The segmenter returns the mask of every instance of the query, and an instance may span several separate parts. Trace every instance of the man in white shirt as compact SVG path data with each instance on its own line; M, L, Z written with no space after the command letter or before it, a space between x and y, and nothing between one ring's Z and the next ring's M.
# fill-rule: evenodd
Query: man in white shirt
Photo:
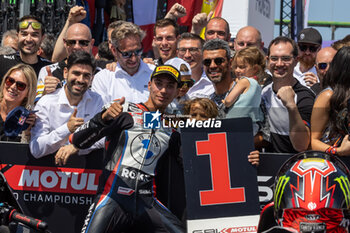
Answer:
M112 31L112 51L117 61L117 66L114 72L106 69L99 72L94 78L92 85L92 90L98 93L102 96L104 102L108 103L115 99L120 98L124 96L126 101L131 102L138 103L146 101L149 94L148 87L148 83L155 66L153 65L144 63L141 59L142 50L142 46L141 42L144 37L144 32L135 24L129 22L125 22Z
M202 49L204 41L198 35L186 32L180 35L178 39L177 50L177 56L182 59L186 61L190 65L192 73L191 78L196 81L193 86L188 90L187 95L190 99L201 98L209 98L214 91L214 87L212 83L205 74L202 63L203 57Z
M74 154L79 151L68 143L68 139L69 135L85 122L91 118L97 113L101 111L103 104L102 98L98 94L93 92L88 89L91 83L93 77L93 73L96 67L96 63L92 55L84 51L77 51L69 56L67 62L67 67L64 68L64 77L67 81L66 85L52 93L44 96L39 100L35 108L37 117L35 124L31 131L31 140L29 145L32 154L36 159L58 151L56 150L65 151L65 154ZM101 143L85 151L80 151L79 154L85 154L97 147L101 148Z
M322 45L322 37L320 33L316 29L312 28L306 28L299 32L297 37L298 53L299 53L298 58L298 62L294 69L293 76L303 85L309 88L319 81L316 69L314 65L315 64L316 56Z

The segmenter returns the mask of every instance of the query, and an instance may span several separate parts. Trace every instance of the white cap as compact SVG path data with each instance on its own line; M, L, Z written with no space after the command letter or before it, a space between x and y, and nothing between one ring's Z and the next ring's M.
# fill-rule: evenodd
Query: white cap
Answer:
M191 68L189 64L184 60L180 58L176 57L171 59L170 59L163 64L167 65L171 65L173 66L179 70L181 74L181 76L185 76L187 75L191 76Z

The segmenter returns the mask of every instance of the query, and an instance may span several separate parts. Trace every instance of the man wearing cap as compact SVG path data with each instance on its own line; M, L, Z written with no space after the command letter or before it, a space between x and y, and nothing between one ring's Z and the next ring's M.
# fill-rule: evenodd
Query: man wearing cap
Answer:
M13 54L0 56L0 62L1 66L0 71L0 82L5 74L10 68L19 63L24 63L30 65L34 69L36 74L38 75L41 68L47 65L51 64L51 62L37 55L45 30L41 21L38 17L32 15L22 16L17 26L18 42L18 46L19 52Z
M188 100L189 98L187 95L188 90L193 86L194 82L194 81L191 77L191 68L189 64L181 58L175 57L165 62L165 65L171 65L175 67L179 70L181 75L181 79L179 93L169 105L167 109L167 113L174 114L181 114L183 109L184 104L183 106L184 101Z
M300 83L305 86L310 87L319 81L317 76L317 72L314 66L317 53L321 48L322 44L322 37L320 33L316 29L312 28L305 28L298 33L297 39L298 51L299 53L298 58L298 62L294 69L294 73L293 74L295 78L297 78Z
M105 168L101 176L97 196L88 213L81 232L92 232L96 233L111 232L185 232L182 223L153 197L153 179L155 175L154 171L161 156L167 151L178 150L177 143L173 143L178 133L171 128L164 128L161 116L168 105L179 92L180 73L175 67L168 65L157 66L151 76L151 79L148 83L149 95L146 101L138 104L126 102L124 97L118 101L104 107L104 109L69 137L74 146L81 149L90 147L95 142L106 135L106 155Z

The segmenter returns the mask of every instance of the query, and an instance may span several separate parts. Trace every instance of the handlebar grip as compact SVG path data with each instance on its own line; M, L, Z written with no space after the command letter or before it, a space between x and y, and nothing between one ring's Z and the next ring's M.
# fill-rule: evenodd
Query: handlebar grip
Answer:
M17 209L14 209L10 212L9 217L9 221L13 220L19 222L20 222L35 229L41 230L45 230L48 228L48 224L45 222L41 220L30 217L20 213L15 210Z

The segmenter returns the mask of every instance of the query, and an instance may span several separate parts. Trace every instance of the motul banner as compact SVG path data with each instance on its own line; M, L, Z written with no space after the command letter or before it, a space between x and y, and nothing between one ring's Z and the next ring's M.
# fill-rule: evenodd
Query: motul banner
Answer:
M182 149L183 149L187 200L187 213L192 232L256 232L256 225L250 223L259 221L257 215L264 205L272 201L274 177L282 164L292 155L284 154L260 153L260 164L257 170L247 162L247 154L252 148L252 142L245 127L252 127L245 121L237 121L233 129L237 132L221 132L201 133L194 130L184 133ZM15 197L23 210L24 214L46 221L49 225L49 230L53 233L71 233L80 232L82 226L89 207L92 203L97 189L99 177L102 171L103 163L103 151L97 151L85 156L72 156L65 167L56 167L53 154L37 160L31 155L27 144L13 143L0 143L0 168L12 190ZM179 168L174 169L175 161L171 160L163 164L168 164L170 173L163 173L162 177L166 182L157 187L157 196L166 196L166 204L172 211L181 213L186 205L183 201L184 195L179 188L183 186ZM16 206L13 201L5 199L0 201ZM350 157L341 158L349 167ZM227 193L236 193L239 195L233 197ZM217 223L224 224L224 227L217 227ZM234 216L234 221L230 218L230 214ZM252 203L249 207L246 203Z
M7 182L13 191L13 194L22 208L25 214L46 221L49 225L49 230L53 233L63 232L68 233L79 232L83 224L84 219L89 207L92 203L97 190L99 177L102 172L102 161L103 155L101 150L97 151L85 156L72 156L66 167L56 167L54 159L54 155L49 155L40 159L36 159L31 155L27 144L13 143L0 143L0 166L1 172L5 175ZM4 203L8 200L0 200Z

